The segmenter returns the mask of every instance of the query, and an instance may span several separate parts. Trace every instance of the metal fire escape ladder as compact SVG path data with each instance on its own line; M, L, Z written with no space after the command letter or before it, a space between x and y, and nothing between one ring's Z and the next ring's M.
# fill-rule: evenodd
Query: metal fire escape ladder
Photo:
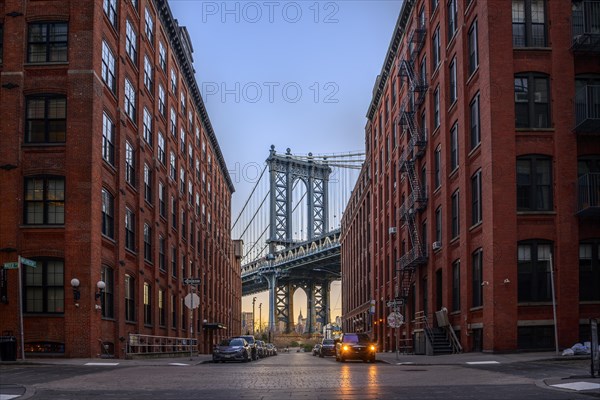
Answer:
M412 30L409 39L409 47L399 61L398 69L401 77L406 78L408 85L408 93L401 104L400 115L400 123L408 133L408 142L406 148L400 157L400 170L408 180L411 191L400 208L400 218L405 224L412 248L400 258L400 264L401 280L400 285L402 297L408 298L415 271L418 266L427 263L427 253L421 240L420 230L418 225L416 216L417 212L425 209L427 205L427 197L421 185L416 169L416 161L423 156L427 145L427 141L424 130L416 124L417 108L425 101L425 97L428 87L425 75L421 77L415 68L416 61L425 41L426 29L418 28Z

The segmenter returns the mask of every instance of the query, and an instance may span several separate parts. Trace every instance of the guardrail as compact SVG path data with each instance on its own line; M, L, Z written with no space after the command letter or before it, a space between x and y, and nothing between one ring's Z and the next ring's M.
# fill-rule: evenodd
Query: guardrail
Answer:
M192 353L197 354L198 350L197 346L199 342L194 338L190 339L188 338L172 337L135 334L130 333L127 339L125 351L126 358L131 358L144 356L153 357L166 356L189 355Z

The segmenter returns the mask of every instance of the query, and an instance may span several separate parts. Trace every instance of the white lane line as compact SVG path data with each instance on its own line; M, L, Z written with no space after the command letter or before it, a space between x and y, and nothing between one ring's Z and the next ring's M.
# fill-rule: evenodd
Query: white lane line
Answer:
M0 400L9 400L20 397L20 395L16 395L0 394Z
M120 364L118 363L100 363L90 362L83 365L90 366L115 366Z
M472 362L466 362L466 364L472 365L476 365L493 364L500 364L499 362L495 361L474 361Z
M401 363L396 363L396 365L411 365L415 363L413 362L399 362Z
M554 387L573 390L578 391L589 390L600 389L600 384L585 382L581 381L583 382L574 382L570 383L560 384L550 385Z
M169 365L178 366L189 366L189 364L183 363L169 363Z

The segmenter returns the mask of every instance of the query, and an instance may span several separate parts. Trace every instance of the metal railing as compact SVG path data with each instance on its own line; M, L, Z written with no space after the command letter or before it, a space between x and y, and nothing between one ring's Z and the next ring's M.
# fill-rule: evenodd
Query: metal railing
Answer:
M145 355L149 356L170 355L189 355L192 353L197 354L198 350L197 346L198 342L196 338L188 339L190 338L171 337L136 334L130 334L128 336L125 350L126 358L134 356L140 356Z
M573 41L574 45L583 44L582 37L586 36L595 35L600 37L600 1L596 0L584 0L586 1L575 2L573 6L572 21L572 25Z
M588 131L596 129L600 131L600 85L586 85L577 91L575 95L575 101L576 131Z
M600 213L600 173L587 173L578 178L578 213L581 214L593 208Z

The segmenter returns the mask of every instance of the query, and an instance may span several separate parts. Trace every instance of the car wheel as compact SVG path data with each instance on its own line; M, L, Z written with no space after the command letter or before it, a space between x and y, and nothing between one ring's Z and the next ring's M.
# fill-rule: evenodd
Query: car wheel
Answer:
M247 363L249 360L248 354L246 351L243 355L242 363L243 361L243 363Z

